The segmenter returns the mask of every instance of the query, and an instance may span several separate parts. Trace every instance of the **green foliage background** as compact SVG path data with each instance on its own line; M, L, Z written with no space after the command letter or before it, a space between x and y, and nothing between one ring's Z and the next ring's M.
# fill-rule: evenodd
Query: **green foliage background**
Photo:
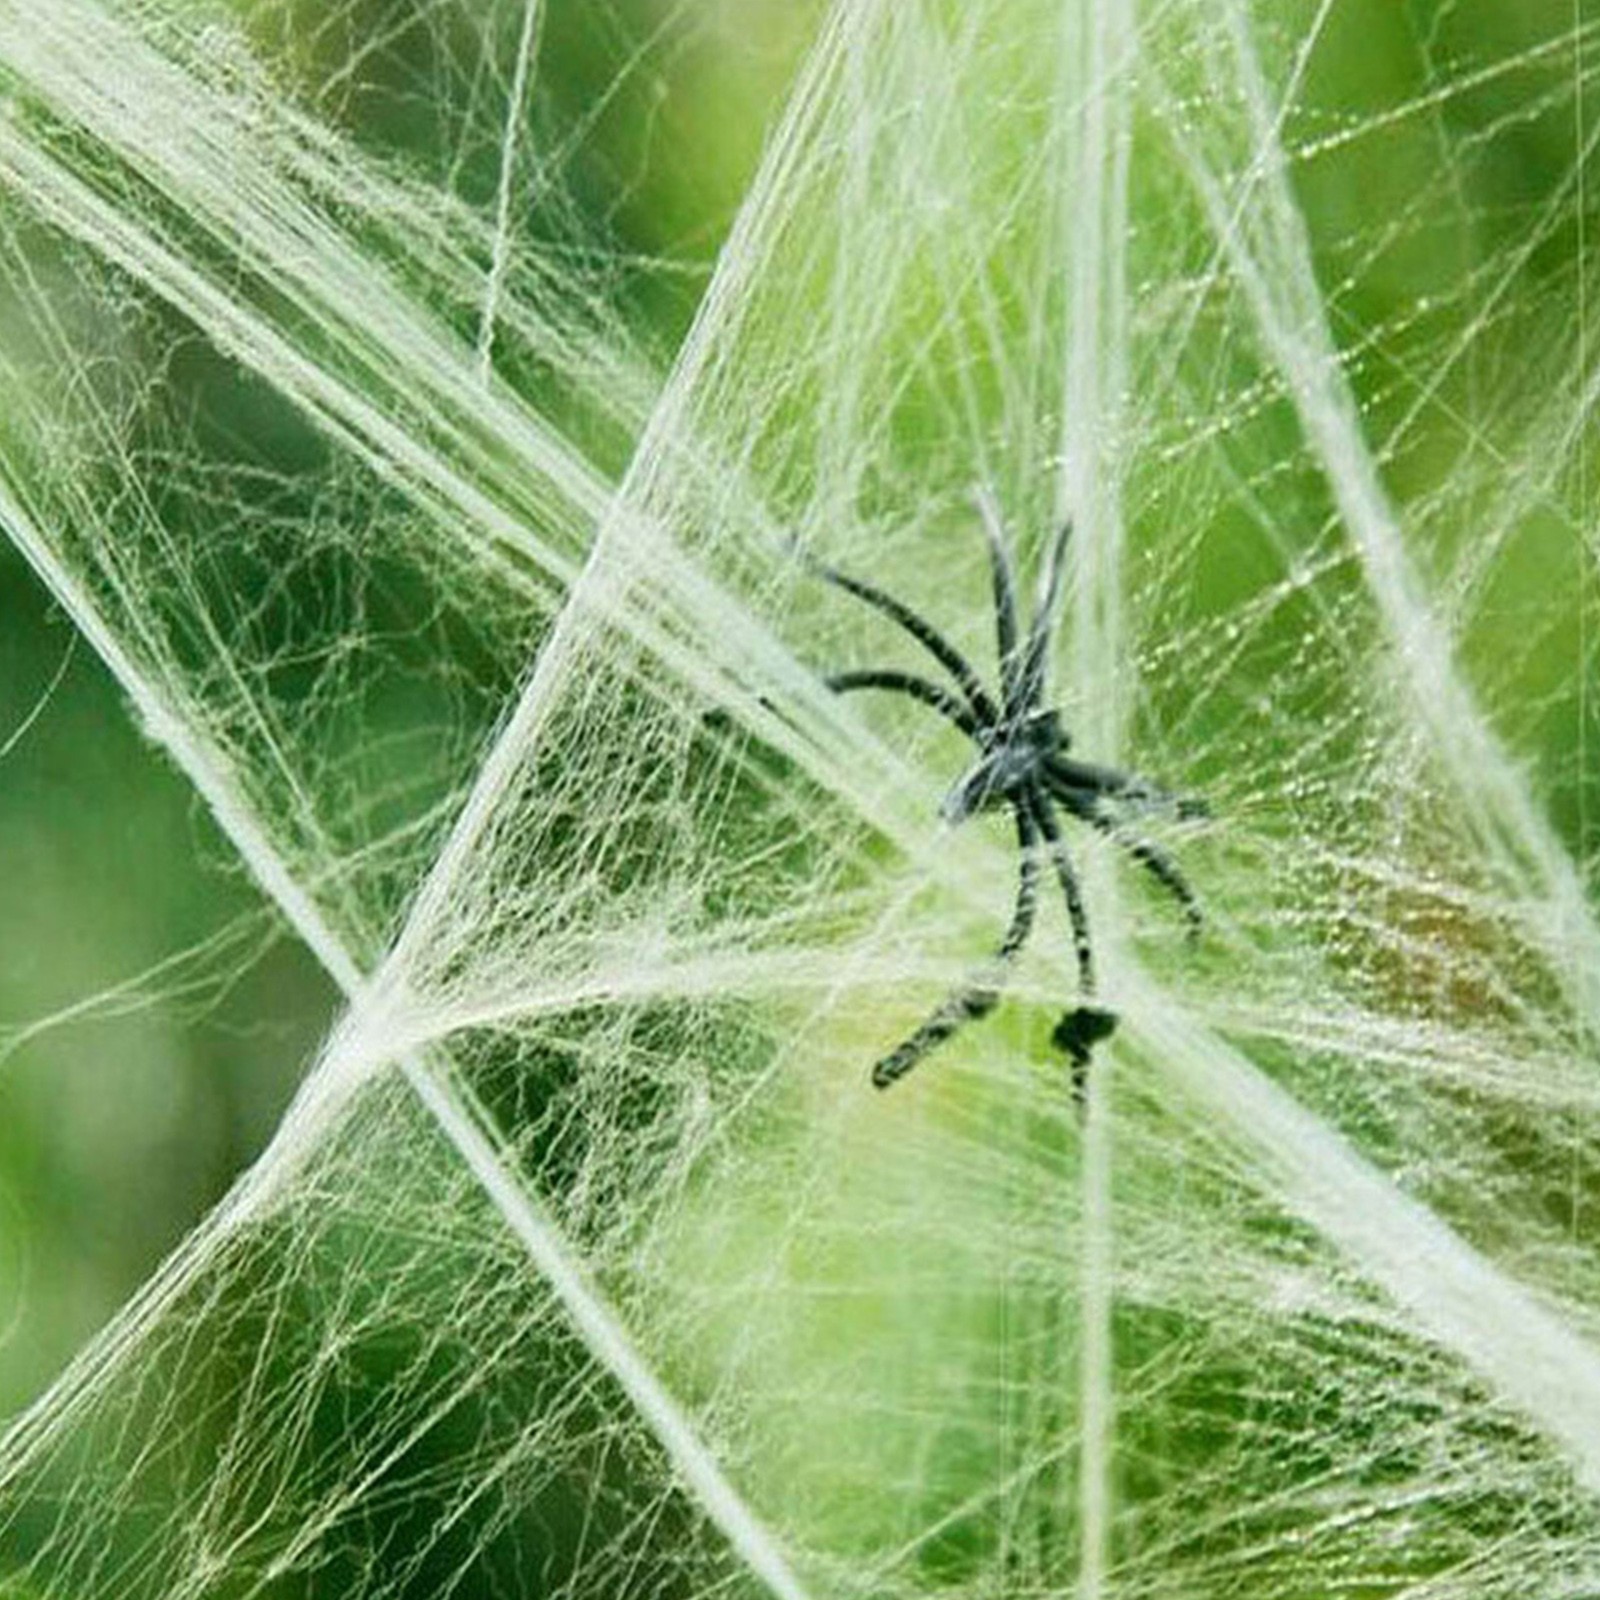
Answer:
M0 1378L0 1415L22 1407L135 1290L264 1146L337 1010L331 987L263 904L188 786L140 734L114 684L13 554L0 555L0 1002ZM663 371L684 333L820 11L780 0L612 0L605 7L555 6L541 64L546 115L587 126L571 170L584 228L607 244L610 289L632 307ZM1528 211L1572 180L1576 128L1568 96L1542 97L1527 77L1454 96L1442 115L1490 125L1509 119L1455 219L1417 228L1359 277L1341 252L1384 214L1399 214L1436 169L1435 129L1424 119L1406 120L1300 165L1295 178L1324 283L1352 285L1337 301L1336 337L1385 329L1351 364L1352 379L1380 436L1422 323L1408 314L1511 245ZM1471 648L1496 668L1498 723L1549 798L1553 822L1581 862L1600 848L1600 732L1571 716L1570 679L1597 624L1595 576L1566 526L1531 516L1497 573L1496 629L1478 628ZM492 199L496 149L441 144L421 102L453 45L448 30L394 21L403 8L369 1L338 6L336 23L295 33L297 55L276 57L271 13L239 7L260 51L308 103L383 160L438 178L474 206ZM1372 122L1431 88L1418 40L1447 60L1455 41L1507 58L1592 19L1567 0L1342 1L1322 36L1296 103L1294 137ZM214 417L220 454L258 448L280 464L311 444L282 405L195 357L172 374L173 401ZM1524 264L1495 341L1540 360L1547 298L1586 294L1589 203L1579 203L1569 227ZM1223 618L1252 585L1247 520L1228 538L1224 512L1196 567L1191 619ZM1384 464L1398 498L1424 495L1453 454L1414 434L1406 456ZM639 74L618 78L618 40L650 37L659 28L676 39ZM461 641L459 694L487 706L514 686L477 673L470 640ZM314 567L289 575L288 608L315 609L322 575ZM582 1507L546 1506L553 1549ZM1550 90L1571 82L1572 61L1549 56ZM519 11L505 5L489 21L513 42ZM1419 559L1445 568L1448 538ZM960 1533L938 1559L960 1569ZM763 1248L759 1220L736 1250Z
M21 1406L126 1299L265 1144L334 1013L334 994L314 964L282 933L182 777L142 738L114 684L10 547L0 555L0 927L0 1043L9 1043L0 1089L0 1413ZM555 6L543 51L545 80L574 119L612 95L584 161L594 175L592 227L628 255L673 260L679 271L639 278L665 354L683 331L817 8L765 2L677 7L671 74L614 84L617 39L647 35L656 6L629 2L581 18L580 8ZM441 129L415 110L448 45L424 20L396 26L392 6L342 6L313 55L275 60L345 131L383 157L436 177L461 154L428 137ZM279 402L201 364L184 385L191 403L216 414L219 449L266 437L270 451L295 424ZM453 181L477 204L493 197L498 152L486 145ZM292 604L316 607L316 574L300 574ZM88 1003L87 1014L27 1037L40 1022ZM352 80L326 99L320 90L360 59ZM500 7L512 51L520 8ZM619 212L617 173L630 175ZM270 31L258 38L272 60Z

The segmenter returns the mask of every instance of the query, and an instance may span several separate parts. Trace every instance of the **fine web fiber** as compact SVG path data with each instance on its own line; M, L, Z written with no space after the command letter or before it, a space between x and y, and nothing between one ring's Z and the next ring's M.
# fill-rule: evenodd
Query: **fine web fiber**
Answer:
M1600 1590L1600 1173L1592 689L1597 542L1584 468L1600 350L1583 309L1593 23L1567 6L844 0L818 9L781 111L703 282L619 243L652 159L653 112L729 9L509 4L167 6L0 0L1 524L235 847L266 902L329 972L345 1006L269 1149L121 1312L0 1435L0 1593L22 1597L318 1595L1579 1596ZM802 550L903 595L992 672L993 624L973 486L1000 505L1031 590L1050 530L1075 522L1054 687L1077 750L1210 800L1209 823L1149 822L1203 896L1203 942L1127 861L1078 836L1104 998L1123 1018L1078 1107L1048 1036L1073 987L1066 916L1051 903L1000 1007L879 1096L866 1073L1001 936L1017 868L1000 823L941 830L937 802L967 757L958 736L909 701L827 694L825 672L921 661L885 619L814 579ZM559 68L588 29L593 99L565 95ZM595 155L610 113L637 118L631 163ZM1387 77L1351 68L1380 41Z

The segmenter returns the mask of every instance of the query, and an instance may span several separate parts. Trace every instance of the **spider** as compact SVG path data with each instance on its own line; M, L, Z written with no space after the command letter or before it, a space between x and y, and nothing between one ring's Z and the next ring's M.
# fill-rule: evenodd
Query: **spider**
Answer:
M1085 903L1060 825L1062 811L1107 835L1144 867L1183 909L1193 939L1203 923L1198 899L1177 866L1161 847L1125 827L1126 814L1164 809L1184 818L1206 815L1204 802L1171 794L1137 774L1079 761L1067 755L1071 741L1055 710L1043 705L1050 642L1060 597L1063 559L1072 526L1064 521L1049 549L1040 604L1024 640L1019 633L1015 578L997 507L981 488L973 496L989 546L1000 670L1000 694L992 697L966 658L915 611L880 588L817 562L817 575L889 616L946 670L954 688L902 670L873 668L833 673L823 681L838 694L875 689L903 694L943 715L974 742L979 757L947 793L940 810L944 821L953 826L984 810L1010 807L1021 857L1019 885L1011 922L991 961L942 1002L912 1034L874 1065L871 1083L880 1090L892 1086L969 1021L983 1017L997 1005L1007 971L1032 932L1042 856L1047 854L1060 885L1073 930L1081 1004L1061 1016L1051 1039L1071 1060L1074 1095L1083 1103L1091 1049L1116 1027L1116 1013L1094 1006L1095 976Z

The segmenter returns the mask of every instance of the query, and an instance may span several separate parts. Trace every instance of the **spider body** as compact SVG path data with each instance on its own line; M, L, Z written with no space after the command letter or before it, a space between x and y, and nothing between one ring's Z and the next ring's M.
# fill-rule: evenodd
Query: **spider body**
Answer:
M1058 715L1052 711L1032 712L984 735L979 744L985 753L948 793L939 811L945 822L956 825L978 812L1024 801L1032 785L1047 780L1050 761L1066 746L1066 736L1060 731Z
M1048 859L1062 891L1074 935L1081 1004L1061 1017L1052 1041L1071 1058L1075 1093L1082 1099L1092 1047L1115 1029L1116 1015L1093 1005L1095 978L1086 907L1061 828L1062 814L1087 823L1127 850L1183 907L1193 936L1202 923L1199 905L1182 872L1160 846L1129 829L1129 818L1159 810L1186 817L1206 814L1203 802L1175 796L1138 774L1075 760L1058 712L1044 703L1049 648L1061 595L1062 562L1071 525L1063 523L1048 552L1040 603L1024 638L1020 633L1012 565L994 501L981 489L974 497L989 545L1000 671L999 694L992 696L968 661L920 615L881 589L823 565L819 575L893 619L944 669L949 685L895 669L854 670L830 675L826 683L839 694L868 689L904 694L946 717L976 745L977 758L946 795L939 811L946 824L957 825L984 811L1007 808L1012 812L1020 854L1018 891L1010 925L989 963L945 1000L910 1036L875 1065L871 1081L881 1090L895 1083L968 1021L983 1016L997 1005L1005 975L1033 929L1042 859Z

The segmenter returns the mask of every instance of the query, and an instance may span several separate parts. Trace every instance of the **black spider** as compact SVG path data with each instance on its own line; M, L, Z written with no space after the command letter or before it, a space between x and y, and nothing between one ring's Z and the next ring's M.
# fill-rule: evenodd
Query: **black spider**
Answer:
M1086 822L1121 845L1181 903L1193 937L1203 920L1197 899L1178 867L1159 846L1124 827L1126 810L1170 809L1182 818L1206 814L1203 802L1171 795L1138 775L1078 761L1067 756L1070 740L1055 711L1042 705L1054 617L1061 595L1062 560L1071 524L1062 525L1049 552L1040 606L1025 640L1019 637L1014 575L996 509L987 493L975 497L991 553L1002 695L993 699L967 660L919 614L877 587L818 563L819 575L886 614L932 655L949 674L957 692L911 673L886 668L839 672L824 680L837 693L875 688L904 694L943 714L977 745L980 757L945 796L940 815L953 825L982 810L1009 804L1014 816L1021 856L1019 889L1010 925L990 964L944 1001L906 1040L875 1064L871 1081L880 1090L893 1084L968 1021L985 1015L997 1004L1006 970L1022 948L1032 928L1037 896L1041 840L1060 882L1074 933L1080 992L1087 1002L1095 995L1095 978L1085 905L1060 827L1060 811ZM1072 1060L1074 1091L1082 1100L1091 1048L1114 1030L1116 1014L1084 1003L1063 1015L1051 1037Z

